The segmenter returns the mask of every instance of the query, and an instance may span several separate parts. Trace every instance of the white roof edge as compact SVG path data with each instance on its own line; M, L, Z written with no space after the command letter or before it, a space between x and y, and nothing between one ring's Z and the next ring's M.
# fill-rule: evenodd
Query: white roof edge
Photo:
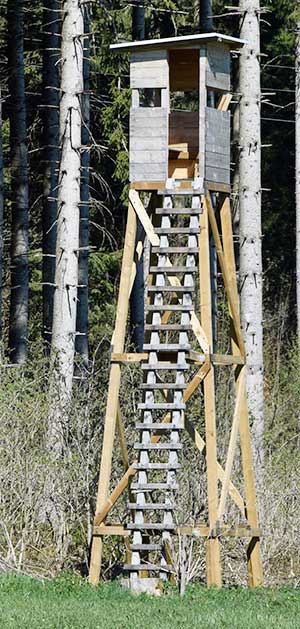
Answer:
M161 46L163 48L173 44L195 43L203 41L218 40L222 42L234 44L241 46L248 43L247 40L245 40L223 34L214 32L210 33L202 33L184 36L167 38L137 41L119 43L110 45L110 49L113 51L118 51L120 50L129 51L133 49L152 47L150 46Z

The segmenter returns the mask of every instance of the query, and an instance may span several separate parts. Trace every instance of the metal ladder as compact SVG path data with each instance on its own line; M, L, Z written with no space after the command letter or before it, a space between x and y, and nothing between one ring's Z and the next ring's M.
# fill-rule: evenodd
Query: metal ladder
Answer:
M142 385L144 400L139 406L142 416L136 427L139 434L139 441L133 445L138 452L137 481L131 484L131 496L135 496L135 502L128 503L128 509L133 513L133 521L126 525L132 531L131 562L123 567L131 573L131 577L159 575L160 579L167 579L172 567L168 561L168 548L175 525L174 521L175 493L178 488L176 481L177 473L180 468L179 454L182 447L180 435L184 425L184 393L186 386L185 374L189 367L187 360L189 349L189 333L191 329L191 313L194 309L195 274L197 270L199 219L201 208L200 193L183 192L186 208L173 208L178 191L163 193L163 207L156 208L154 223L158 225L154 229L160 240L159 246L152 246L150 254L150 275L154 280L153 285L148 286L146 304L147 319L146 330L149 342L144 344L144 351L148 353L148 361L143 363L144 381ZM170 285L170 277L180 278L181 286ZM170 332L177 342L167 342ZM153 436L159 436L159 441L154 442ZM164 313L170 313L166 318L162 321ZM168 417L161 421L167 412Z

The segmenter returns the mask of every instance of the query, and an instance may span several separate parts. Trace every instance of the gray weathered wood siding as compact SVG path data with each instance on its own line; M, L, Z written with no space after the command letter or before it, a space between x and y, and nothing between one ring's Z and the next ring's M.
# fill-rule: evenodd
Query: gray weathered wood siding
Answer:
M165 181L167 178L168 162L168 108L132 108L130 112L130 181Z
M133 53L131 56L130 69L130 87L134 89L137 88L168 88L169 84L169 75L168 54L166 50L154 50L152 51L145 51Z
M219 183L230 184L230 113L207 107L206 110L206 131L205 154L205 177L207 181L211 181Z
M224 44L216 43L211 43L207 45L207 60L206 81L206 85L208 89L224 91L230 91L230 48Z

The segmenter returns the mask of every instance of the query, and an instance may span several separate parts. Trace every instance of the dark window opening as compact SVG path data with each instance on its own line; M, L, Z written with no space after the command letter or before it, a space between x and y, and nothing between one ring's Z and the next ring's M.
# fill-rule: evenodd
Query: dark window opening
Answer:
M139 89L139 107L161 107L162 97L162 92L161 88L145 88L143 89Z

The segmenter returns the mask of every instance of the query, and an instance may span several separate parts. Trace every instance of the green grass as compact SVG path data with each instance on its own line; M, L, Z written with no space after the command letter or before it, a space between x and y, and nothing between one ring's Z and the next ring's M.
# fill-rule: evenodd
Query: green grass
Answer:
M246 589L216 590L208 590L198 585L189 587L184 598L180 598L175 590L170 589L160 598L149 597L145 595L133 596L116 583L103 584L96 590L91 589L85 581L69 574L62 574L58 579L43 582L24 577L4 576L0 577L0 628L40 629L45 626L49 629L148 629L201 628L206 629L211 627L222 628L269 629L300 628L300 590L284 589L263 589L252 591Z

